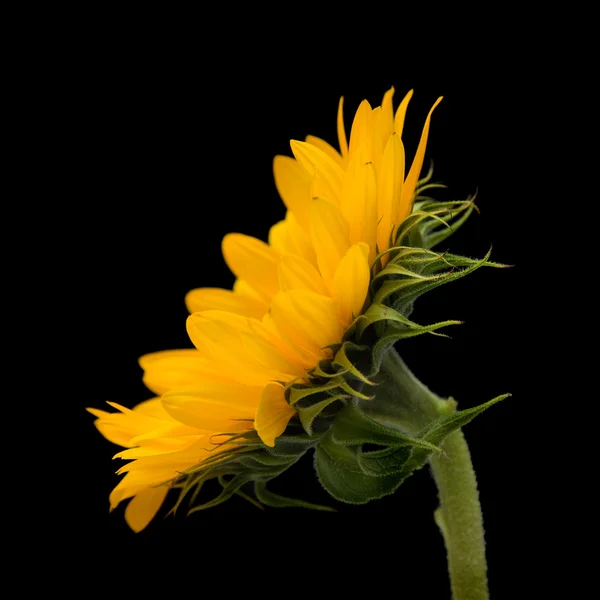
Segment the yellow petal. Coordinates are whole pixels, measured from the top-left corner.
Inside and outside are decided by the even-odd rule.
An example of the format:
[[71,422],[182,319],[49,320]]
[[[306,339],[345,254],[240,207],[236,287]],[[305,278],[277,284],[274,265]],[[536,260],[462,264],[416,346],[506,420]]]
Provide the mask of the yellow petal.
[[278,256],[276,252],[265,243],[255,238],[242,234],[232,233],[225,236],[222,243],[223,255],[228,266],[235,276],[244,280],[258,292],[267,303],[278,290],[277,273]]
[[[197,442],[176,451],[167,451],[158,455],[144,457],[126,464],[117,471],[118,474],[127,473],[132,477],[126,481],[127,485],[120,494],[123,500],[131,491],[133,482],[145,483],[145,487],[152,487],[170,481],[187,468],[198,464],[209,455],[224,450],[223,446],[218,446],[212,435],[202,435],[197,437]],[[113,490],[114,494],[119,486]]]
[[122,413],[127,415],[131,415],[133,412],[132,410],[119,404],[115,402],[109,401],[107,401],[107,404],[116,409]]
[[311,199],[311,178],[295,159],[290,157],[279,155],[274,158],[273,164],[273,168],[276,187],[281,198],[287,209],[292,212],[302,228],[308,233],[309,229],[309,214]]
[[[295,361],[302,369],[298,376],[300,379],[304,377],[307,371],[313,368],[326,355],[319,349],[311,348],[307,348],[304,332],[298,332],[294,327],[289,324],[283,324],[283,327],[278,327],[276,321],[270,312],[263,320],[263,324],[289,348],[291,348],[294,354]],[[281,326],[281,320],[278,315],[278,319]],[[272,381],[285,381],[280,379]],[[292,330],[291,336],[289,330]]]
[[127,448],[133,445],[129,442],[137,433],[137,429],[132,429],[120,420],[114,418],[114,413],[90,408],[86,409],[98,419],[93,423],[100,433],[110,442]]
[[416,186],[422,167],[427,143],[431,117],[434,110],[441,101],[443,97],[439,97],[429,112],[426,119],[421,136],[418,148],[409,172],[404,183],[402,194],[402,198],[397,217],[397,224],[401,223],[410,213],[412,207],[413,197]]
[[268,303],[263,300],[261,296],[249,284],[242,279],[236,279],[233,286],[233,291],[237,294],[244,297],[252,300],[257,301],[263,305],[268,311]]
[[[223,339],[232,336],[236,339],[239,339],[239,333],[244,332],[248,333],[251,331],[249,323],[251,319],[232,313],[214,310],[191,314],[187,321],[190,327],[199,327],[205,323],[208,328],[204,330],[208,336],[205,340],[217,343]],[[191,335],[194,331],[187,331]]]
[[165,452],[173,452],[178,451],[188,446],[190,436],[198,436],[201,432],[194,428],[185,425],[169,417],[169,421],[163,421],[155,424],[154,428],[147,428],[131,440],[132,445],[148,447],[152,447],[157,449],[161,449]]
[[340,207],[342,214],[349,226],[349,240],[351,244],[363,241],[367,243],[370,249],[370,257],[374,259],[377,230],[377,187],[375,170],[372,163],[363,163],[359,154],[354,154],[351,158],[345,177],[342,198]]
[[329,143],[322,139],[316,136],[308,135],[305,139],[306,143],[310,144],[316,147],[322,151],[326,154],[343,169],[344,167],[344,162],[342,156]]
[[315,251],[320,272],[325,282],[329,285],[340,261],[349,247],[349,237],[348,225],[338,208],[326,200],[315,199],[311,208],[311,238]]
[[160,397],[156,397],[139,403],[132,409],[134,413],[138,414],[142,414],[164,420],[170,418],[162,406]]
[[279,264],[278,270],[279,284],[282,291],[287,291],[295,289],[307,289],[323,295],[328,295],[328,290],[320,274],[314,266],[307,261],[300,257],[292,255],[283,255]]
[[[195,440],[189,438],[198,435],[198,430],[186,426],[175,420],[161,408],[161,414],[157,411],[153,401],[151,401],[153,414],[143,414],[149,403],[144,403],[145,407],[140,410],[129,410],[115,403],[107,403],[122,412],[116,413],[110,413],[103,411],[89,410],[99,418],[95,423],[99,430],[109,441],[125,447],[131,449],[130,454],[134,454],[135,446],[139,445],[164,452],[173,452],[187,446]],[[141,451],[140,456],[145,453]]]
[[335,203],[339,203],[343,177],[343,170],[337,163],[324,152],[318,148],[308,143],[292,140],[290,144],[293,153],[297,160],[313,180],[316,176],[323,191],[324,196]]
[[[110,509],[114,510],[121,501],[133,497],[138,493],[146,489],[161,486],[176,477],[178,473],[171,464],[165,464],[159,468],[151,469],[142,469],[126,474],[113,490],[109,496]],[[140,461],[135,461],[134,464]]]
[[[392,222],[400,212],[398,208],[401,201],[404,176],[404,148],[400,138],[395,132],[389,139],[383,155],[379,173],[378,190],[378,209],[379,219],[377,233],[377,241],[379,252],[385,251],[389,246],[393,227],[399,224]],[[388,256],[384,255],[383,259],[384,264],[388,261]]]
[[410,90],[403,99],[400,104],[396,112],[394,123],[394,128],[397,135],[401,138],[403,131],[404,122],[408,104],[413,94],[413,90]]
[[317,171],[312,179],[311,188],[311,199],[319,198],[326,199],[339,207],[339,199],[332,191],[323,175]]
[[345,329],[351,324],[355,317],[360,314],[365,301],[370,281],[369,257],[369,248],[363,241],[354,245],[349,249],[340,263],[333,280],[333,296],[337,304],[340,321]]
[[[194,429],[185,426],[172,418],[163,407],[161,398],[154,398],[136,405],[131,412],[134,417],[141,415],[155,418],[151,421],[146,421],[146,425],[132,438],[131,443],[142,444],[142,447],[127,450],[114,456],[124,458],[138,458],[143,455],[158,454],[162,452],[180,450],[193,443],[198,437],[198,432]],[[133,455],[139,450],[137,457]]]
[[393,87],[384,94],[381,106],[380,126],[381,142],[381,146],[382,150],[385,149],[390,136],[394,130],[393,101],[394,89]]
[[268,240],[268,244],[279,253],[285,252],[286,250],[288,233],[287,232],[287,224],[283,220],[276,223],[269,229]]
[[[112,459],[134,460],[150,456],[155,456],[164,453],[164,449],[153,447],[134,447],[119,452],[114,455]],[[192,443],[197,440],[197,436],[192,438],[191,436],[190,443]]]
[[[168,453],[172,454],[180,451],[194,444],[200,438],[205,436],[205,433],[195,428],[190,428],[181,424],[178,429],[180,430],[195,431],[194,435],[180,435],[175,430],[173,436],[169,436],[169,431],[150,432],[139,436],[133,439],[138,446],[123,452],[129,452],[128,458],[139,458]],[[136,454],[135,450],[143,449],[154,449],[158,451],[157,453],[148,452]]]
[[125,520],[132,530],[137,533],[145,528],[154,517],[160,508],[169,490],[168,486],[160,486],[142,491],[135,495],[128,504],[125,510]]
[[316,267],[316,256],[309,237],[305,231],[300,226],[290,210],[287,213],[284,221],[280,221],[271,228],[269,234],[269,244],[280,254],[292,254],[301,257],[305,259]]
[[210,369],[205,358],[195,349],[184,349],[182,350],[172,350],[153,353],[142,356],[139,360],[139,364],[144,371],[143,382],[150,390],[159,395],[175,388],[193,385],[209,380],[220,379]]
[[284,389],[281,385],[274,383],[269,383],[263,390],[255,419],[254,426],[263,442],[268,446],[273,447],[275,444],[275,439],[281,435],[285,430],[289,421],[296,411],[289,406],[285,400],[284,393]]
[[[234,381],[251,385],[260,385],[265,383],[266,379],[264,372],[256,370],[246,356],[241,338],[241,331],[250,332],[247,318],[231,313],[225,313],[221,311],[206,311],[191,315],[186,322],[186,327],[190,339],[204,358],[210,371],[223,378],[229,377]],[[203,383],[198,380],[197,384]]]
[[265,327],[263,323],[253,322],[252,327],[253,331],[252,335],[242,334],[242,340],[245,349],[257,364],[262,367],[272,380],[287,381],[293,378],[304,374],[304,366],[299,364],[297,354],[287,344]]
[[268,305],[264,302],[256,301],[250,298],[243,296],[232,291],[218,288],[200,288],[189,291],[185,297],[185,301],[187,309],[191,313],[214,309],[232,312],[242,315],[259,319],[263,316],[268,309]]
[[147,405],[137,410],[131,410],[112,402],[107,403],[121,412],[111,413],[106,411],[89,408],[86,410],[98,418],[94,423],[103,436],[111,442],[128,448],[136,445],[135,441],[136,437],[145,432],[152,431],[159,428],[176,423],[166,414],[157,416],[149,411]]
[[340,151],[342,156],[344,160],[344,164],[347,164],[347,160],[349,152],[345,129],[343,111],[344,98],[342,95],[339,102],[337,120],[337,127],[338,139],[340,147]]
[[[262,318],[262,323],[266,330],[284,346],[285,350],[284,354],[289,355],[292,362],[298,366],[299,370],[298,377],[302,378],[309,369],[313,368],[318,360],[318,356],[290,342],[279,330],[270,311]],[[285,381],[281,379],[277,381]]]
[[382,131],[383,127],[381,121],[382,120],[381,107],[376,107],[372,113],[371,151],[371,155],[369,161],[372,162],[376,169],[378,168],[383,152],[383,146],[381,140],[383,136]]
[[187,425],[208,432],[221,431],[228,432],[239,431],[250,428],[247,422],[253,420],[263,387],[226,383],[207,383],[200,386],[169,392],[163,396],[162,401],[165,410],[176,420]]
[[218,376],[229,377],[234,381],[248,385],[263,385],[270,380],[288,380],[297,375],[300,368],[289,359],[284,348],[277,346],[270,334],[260,321],[221,311],[207,311],[189,316],[186,325],[191,340],[204,356],[212,371]]
[[316,255],[310,237],[310,226],[306,231],[300,227],[299,223],[292,213],[288,211],[285,220],[288,226],[288,239],[290,240],[289,249],[289,253],[302,257],[315,267],[317,267]]
[[287,341],[294,347],[309,353],[312,357],[313,365],[319,360],[330,355],[329,351],[323,349],[329,345],[340,342],[344,330],[338,318],[337,305],[331,297],[318,294],[311,291],[298,289],[286,292],[281,292],[274,298],[271,308],[271,315],[275,324],[283,339]]
[[361,160],[364,162],[371,160],[372,108],[367,100],[363,100],[359,106],[354,118],[351,131],[349,153],[351,157],[361,149]]
[[[115,509],[121,501],[132,497],[137,493],[149,488],[152,484],[147,483],[148,475],[143,473],[128,473],[117,485],[112,491],[109,496],[110,509],[111,511]],[[164,483],[167,479],[158,483]]]

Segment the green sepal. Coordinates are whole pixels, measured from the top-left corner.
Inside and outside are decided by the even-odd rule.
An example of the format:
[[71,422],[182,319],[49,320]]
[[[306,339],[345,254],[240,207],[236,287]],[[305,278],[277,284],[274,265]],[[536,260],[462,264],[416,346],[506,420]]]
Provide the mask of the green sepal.
[[[374,281],[375,280],[392,276],[405,276],[411,278],[420,279],[424,279],[424,276],[396,262],[390,262],[374,277]],[[429,261],[435,260],[435,258],[429,257]]]
[[494,398],[491,400],[469,409],[453,412],[435,421],[422,432],[419,437],[433,444],[440,445],[449,434],[467,424],[480,414],[495,404],[511,396],[511,394],[504,394]]
[[334,508],[328,506],[316,504],[301,500],[283,496],[270,491],[267,487],[267,482],[263,481],[256,481],[254,484],[254,491],[257,499],[265,505],[272,507],[296,507],[322,511],[336,512]]
[[421,230],[422,224],[428,220],[433,219],[440,225],[444,226],[452,231],[450,226],[440,215],[448,215],[448,209],[435,207],[437,208],[429,210],[414,210],[402,223],[397,232],[395,245],[402,245],[411,240],[411,236],[416,236],[418,239],[418,243],[405,244],[408,245],[413,245],[421,247],[427,247],[422,239]]
[[461,270],[453,270],[431,280],[420,281],[409,289],[404,289],[400,297],[394,301],[393,307],[400,312],[405,311],[406,307],[417,298],[427,292],[440,286],[457,280],[488,264],[488,260],[491,254],[491,248],[486,254],[484,258],[475,262],[466,268]]
[[465,222],[476,208],[475,202],[476,194],[462,201],[439,202],[432,198],[425,197],[417,198],[415,202],[413,214],[419,215],[418,221],[409,224],[411,228],[398,230],[397,242],[408,239],[414,240],[413,244],[424,248],[432,248],[446,239],[458,230],[461,225]]
[[[245,493],[241,489],[237,489],[234,494],[247,501],[259,509],[264,511],[264,507],[262,503],[249,494]],[[223,486],[223,478],[219,478],[219,483]]]
[[277,438],[274,447],[264,447],[264,451],[272,455],[280,457],[293,456],[299,457],[319,442],[323,434],[323,432],[308,435],[304,434],[294,435],[289,435],[285,434]]
[[[374,385],[374,383],[364,375],[348,357],[348,353],[352,353],[356,355],[358,360],[360,359],[360,354],[368,350],[368,346],[360,346],[351,342],[344,342],[336,354],[332,364],[339,365],[342,369],[338,375],[349,373],[367,385]],[[363,317],[360,317],[354,322],[356,323]]]
[[371,400],[374,396],[365,394],[358,390],[352,387],[345,378],[340,377],[336,380],[338,387],[348,394],[354,397],[359,398],[363,400]]
[[[439,255],[441,260],[435,262],[429,261],[429,263],[424,266],[422,272],[427,274],[440,272],[439,271],[449,267],[453,269],[458,268],[463,268],[485,266],[495,268],[508,268],[508,265],[506,265],[487,260],[484,265],[481,264],[481,259],[476,259],[448,253],[444,253],[443,255]],[[490,255],[491,249],[488,255]]]
[[438,329],[449,326],[463,324],[459,321],[445,321],[426,326],[420,326],[417,328],[410,328],[390,327],[386,329],[386,333],[377,340],[373,347],[372,354],[373,368],[376,369],[381,362],[381,358],[384,353],[399,340],[417,336],[427,332],[437,336],[448,337],[437,332]]
[[425,243],[427,248],[432,248],[444,241],[454,233],[468,220],[473,210],[472,206],[458,219],[454,220],[451,225],[449,224],[447,228],[439,228],[428,230],[425,237]]
[[419,193],[423,186],[428,183],[431,179],[433,175],[434,169],[434,164],[433,160],[430,160],[430,165],[427,174],[422,178],[418,180],[415,190],[415,194]]
[[361,338],[365,329],[372,324],[382,321],[388,321],[397,322],[408,327],[420,327],[415,323],[414,323],[407,318],[390,307],[377,303],[373,303],[365,312],[365,313],[356,319],[356,333],[358,338]]
[[348,398],[349,394],[336,394],[306,408],[298,407],[298,411],[301,424],[308,435],[312,435],[313,431],[312,426],[315,419],[323,410],[331,404],[337,401]]
[[418,188],[419,195],[420,193],[428,189],[447,189],[447,185],[439,183],[428,183]]
[[336,389],[338,385],[336,381],[332,381],[322,385],[308,385],[303,383],[299,384],[295,383],[292,385],[288,386],[287,390],[289,390],[289,397],[288,402],[293,408],[300,402],[309,399],[313,396]]
[[239,459],[239,464],[240,464],[253,470],[262,471],[270,471],[277,470],[281,467],[286,467],[296,460],[296,456],[292,455],[276,455],[264,452],[258,452],[242,455]]
[[309,371],[309,373],[312,377],[316,377],[326,379],[330,379],[338,376],[342,376],[348,371],[345,369],[337,370],[333,370],[333,365],[331,359],[327,359],[319,362],[320,363],[316,367]]
[[338,414],[330,430],[332,441],[338,445],[360,445],[368,443],[384,446],[398,447],[416,445],[434,451],[440,451],[437,447],[427,442],[412,437],[376,422],[362,411],[356,402],[346,405]]
[[[386,255],[392,255],[394,264],[405,264],[408,262],[413,261],[422,262],[426,260],[437,260],[440,256],[439,254],[427,249],[411,246],[393,245],[385,251],[377,254],[373,263],[372,264],[372,269],[375,265],[375,261],[381,262],[381,258]],[[422,255],[429,256],[429,259],[421,258],[422,259],[408,258],[413,255],[422,256]],[[373,279],[379,278],[379,274],[386,267],[378,269]]]
[[[396,335],[395,341],[404,338],[412,337],[426,333],[431,333],[439,329],[447,326],[461,324],[459,321],[445,321],[425,326],[420,325],[410,320],[394,309],[382,304],[372,304],[366,312],[357,321],[356,330],[359,340],[367,327],[384,320],[388,326],[386,330],[387,333]],[[390,325],[390,323],[399,323],[400,325]]]
[[447,223],[448,227],[439,228],[437,223],[433,221],[423,223],[421,227],[421,235],[423,239],[425,247],[432,248],[448,238],[460,228],[468,219],[471,215],[473,211],[477,209],[475,204],[476,194],[473,197],[461,202],[441,203],[434,201],[422,205],[425,210],[430,206],[432,206],[448,208],[449,212],[448,216],[442,219]]
[[442,279],[445,275],[439,275],[434,277],[429,277],[424,280],[410,279],[390,279],[384,280],[378,288],[373,298],[373,304],[383,304],[388,298],[394,294],[404,297],[406,293],[416,287],[418,292],[411,295],[414,297],[421,295],[418,290],[422,289],[427,282],[434,282],[433,288],[436,282]]
[[179,495],[175,504],[167,514],[175,514],[183,501],[192,490],[194,491],[190,504],[195,499],[206,481],[211,478],[210,473],[207,471],[199,476],[193,478],[189,476],[177,483],[177,479],[171,483],[171,487],[179,490]]
[[323,487],[331,496],[343,502],[354,504],[362,504],[393,493],[399,484],[397,476],[380,477],[376,478],[365,474],[358,463],[357,451],[355,447],[337,445],[331,440],[331,435],[327,434],[321,441],[315,451],[314,463],[318,478]]
[[229,481],[225,485],[220,495],[208,502],[195,506],[188,511],[188,515],[198,511],[214,507],[226,501],[230,498],[244,485],[252,479],[250,474],[244,473],[238,473]]
[[[374,477],[384,477],[401,474],[404,475],[404,467],[411,457],[412,451],[410,446],[401,446],[399,447],[392,447],[376,450],[364,452],[361,448],[357,452],[357,459],[362,471],[367,475]],[[431,452],[430,448],[425,451]]]

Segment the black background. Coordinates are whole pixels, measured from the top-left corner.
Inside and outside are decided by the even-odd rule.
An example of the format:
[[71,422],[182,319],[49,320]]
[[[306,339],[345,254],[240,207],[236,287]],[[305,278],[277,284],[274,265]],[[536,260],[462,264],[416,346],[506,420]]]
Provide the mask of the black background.
[[448,597],[444,545],[432,517],[438,497],[427,468],[413,476],[394,495],[365,506],[347,506],[329,499],[314,476],[309,458],[284,475],[275,490],[335,506],[337,515],[290,509],[257,509],[238,498],[207,512],[163,518],[164,511],[137,536],[126,527],[121,507],[109,515],[107,496],[118,480],[111,456],[118,450],[97,433],[86,407],[103,408],[107,399],[130,407],[152,395],[142,385],[138,356],[163,349],[191,347],[186,335],[184,293],[203,286],[231,287],[233,279],[220,255],[221,238],[233,230],[266,239],[269,227],[285,215],[273,182],[271,166],[275,154],[290,154],[289,141],[313,134],[335,143],[337,101],[344,94],[347,130],[360,101],[365,97],[376,107],[391,84],[396,88],[395,106],[409,89],[414,88],[403,137],[408,157],[413,156],[427,111],[440,94],[445,98],[433,115],[427,154],[435,162],[435,178],[450,186],[440,197],[461,199],[477,190],[480,211],[446,244],[453,252],[480,258],[493,245],[492,260],[516,266],[502,270],[486,269],[420,299],[413,317],[420,324],[455,318],[466,323],[450,331],[452,339],[424,336],[398,344],[398,350],[420,379],[440,395],[452,395],[464,409],[509,391],[513,396],[469,424],[465,431],[478,477],[485,522],[492,597],[508,597],[534,548],[530,533],[529,472],[518,465],[522,447],[527,444],[522,417],[530,400],[523,388],[528,348],[518,321],[525,269],[515,204],[524,209],[527,193],[525,139],[522,126],[530,103],[529,91],[511,83],[507,66],[433,63],[404,49],[376,60],[344,61],[333,51],[321,62],[276,45],[263,51],[239,46],[231,56],[214,47],[178,39],[177,34],[122,36],[114,32],[93,44],[65,48],[55,92],[63,100],[64,138],[70,148],[63,194],[73,200],[64,231],[55,244],[61,253],[61,270],[67,274],[70,359],[65,366],[73,383],[62,404],[68,416],[76,492],[68,507],[68,530],[78,535],[78,547],[85,558],[108,547],[124,558],[149,549],[163,556],[186,546],[202,557],[203,569],[217,568],[232,544],[274,557],[289,552],[320,570],[331,564],[344,564],[347,575],[358,569],[366,582],[378,572],[377,585],[391,585],[397,576],[424,598]]

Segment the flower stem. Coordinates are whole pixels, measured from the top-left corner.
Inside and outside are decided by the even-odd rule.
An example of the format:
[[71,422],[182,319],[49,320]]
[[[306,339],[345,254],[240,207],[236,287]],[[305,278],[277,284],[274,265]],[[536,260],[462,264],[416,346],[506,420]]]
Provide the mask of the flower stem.
[[479,500],[476,479],[467,444],[461,430],[457,430],[448,436],[442,446],[444,454],[432,456],[430,463],[439,492],[440,506],[435,513],[435,519],[443,535],[448,555],[448,565],[452,588],[453,600],[485,600],[489,599],[487,581],[483,522]]
[[[485,600],[489,598],[487,583],[483,520],[480,506],[476,479],[467,444],[460,429],[450,434],[442,444],[443,454],[432,455],[430,462],[439,493],[440,505],[434,516],[444,538],[447,553],[453,600]],[[451,399],[445,400],[436,395],[417,379],[393,348],[384,355],[381,366],[378,394],[380,402],[375,401],[371,405],[379,420],[410,434],[416,433],[437,419],[454,411],[457,404]]]

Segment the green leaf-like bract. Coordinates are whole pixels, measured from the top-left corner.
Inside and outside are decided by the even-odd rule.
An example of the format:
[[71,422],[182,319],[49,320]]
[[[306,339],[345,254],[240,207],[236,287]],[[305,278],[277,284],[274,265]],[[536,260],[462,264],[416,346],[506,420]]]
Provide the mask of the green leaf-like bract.
[[[442,451],[439,447],[449,434],[465,425],[482,412],[509,395],[502,395],[476,407],[440,417],[416,436],[411,437],[371,421],[360,409],[356,403],[346,406],[316,448],[315,465],[321,485],[336,499],[350,504],[362,504],[394,492],[407,477],[425,465],[431,453]],[[368,451],[363,448],[366,443],[381,445],[382,449]]]

